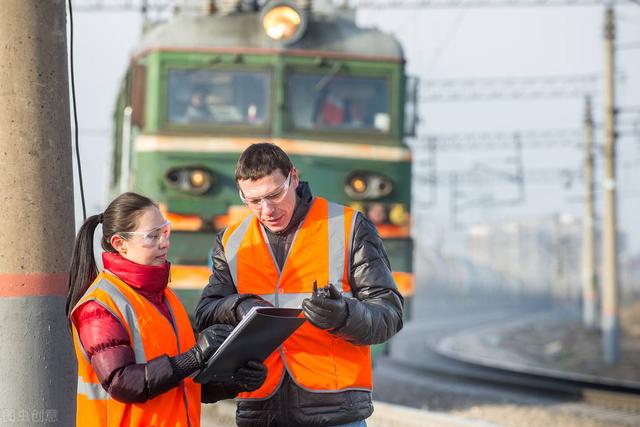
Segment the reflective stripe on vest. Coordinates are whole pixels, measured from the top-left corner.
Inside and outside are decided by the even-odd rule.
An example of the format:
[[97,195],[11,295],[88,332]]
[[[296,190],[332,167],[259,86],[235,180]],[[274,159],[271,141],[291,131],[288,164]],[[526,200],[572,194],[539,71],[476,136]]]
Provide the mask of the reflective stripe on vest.
[[[106,279],[102,279],[96,283],[90,290],[97,289],[101,289],[110,295],[120,312],[124,316],[124,320],[130,328],[132,342],[132,346],[135,356],[136,363],[141,364],[146,363],[147,361],[138,323],[138,317],[135,312],[135,311],[126,298],[117,287],[112,284]],[[116,319],[120,317],[104,304],[100,304],[113,314]]]
[[[285,308],[301,308],[303,299],[310,297],[310,293],[306,292],[304,293],[268,294],[258,294],[260,297],[274,305],[276,305],[276,294],[278,297],[278,302],[277,306]],[[352,297],[352,292],[342,292],[343,297],[347,298]]]
[[[322,287],[331,281],[347,299],[352,296],[349,281],[350,257],[356,214],[352,209],[331,203],[319,197],[313,201],[306,218],[299,225],[281,270],[274,258],[265,229],[253,215],[228,228],[223,235],[222,242],[233,280],[238,293],[255,293],[277,306],[299,308],[304,299],[310,297],[314,280]],[[268,368],[267,379],[261,388],[253,392],[240,394],[239,399],[267,399],[276,392],[281,383],[285,369],[299,386],[309,391],[318,393],[351,390],[371,390],[371,364],[369,347],[354,345],[306,322],[263,362]]]
[[85,395],[89,400],[106,400],[110,398],[110,396],[102,386],[100,383],[95,383],[85,382],[82,378],[78,377],[77,393]]

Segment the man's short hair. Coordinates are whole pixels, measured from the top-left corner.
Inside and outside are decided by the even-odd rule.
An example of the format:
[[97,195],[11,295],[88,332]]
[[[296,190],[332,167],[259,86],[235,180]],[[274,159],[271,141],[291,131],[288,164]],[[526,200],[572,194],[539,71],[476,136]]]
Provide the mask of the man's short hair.
[[237,163],[235,174],[236,181],[247,180],[255,181],[269,175],[277,169],[279,169],[285,178],[290,172],[293,166],[291,161],[285,152],[275,144],[264,142],[250,145],[241,155]]

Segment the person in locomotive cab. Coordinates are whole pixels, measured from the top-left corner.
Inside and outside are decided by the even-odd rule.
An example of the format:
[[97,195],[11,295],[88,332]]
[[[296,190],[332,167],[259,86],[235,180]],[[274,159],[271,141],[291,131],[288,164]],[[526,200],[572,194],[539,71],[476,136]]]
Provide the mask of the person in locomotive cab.
[[[70,271],[66,310],[72,332],[78,367],[77,412],[76,422],[77,426],[200,426],[200,401],[209,403],[233,397],[240,392],[255,390],[265,381],[267,368],[259,362],[250,362],[234,374],[234,382],[211,382],[202,386],[189,377],[199,371],[232,330],[229,325],[213,325],[200,333],[196,341],[187,313],[175,294],[167,286],[171,268],[166,256],[169,249],[170,225],[153,201],[135,193],[124,193],[112,201],[103,213],[89,217],[81,227],[74,247]],[[93,254],[93,236],[98,224],[102,224],[103,270],[98,273]]]
[[239,394],[236,421],[239,426],[320,426],[331,425],[366,426],[365,419],[372,414],[372,372],[369,345],[386,341],[402,328],[403,300],[395,284],[383,244],[375,228],[361,213],[313,195],[308,183],[301,181],[287,154],[273,143],[260,143],[249,146],[241,155],[236,166],[236,180],[241,198],[251,212],[244,220],[227,228],[218,235],[212,256],[213,271],[196,310],[196,326],[200,331],[217,323],[236,325],[253,306],[301,307],[308,320],[272,354],[264,362],[268,369],[267,379],[259,389]]
[[179,122],[184,123],[194,123],[214,121],[214,116],[207,103],[208,91],[204,86],[196,86],[192,91],[189,98],[189,102]]

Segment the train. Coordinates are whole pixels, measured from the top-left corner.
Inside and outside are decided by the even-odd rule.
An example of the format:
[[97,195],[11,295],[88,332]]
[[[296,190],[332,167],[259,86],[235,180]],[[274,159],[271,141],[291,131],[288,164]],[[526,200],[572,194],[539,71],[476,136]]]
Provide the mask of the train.
[[407,75],[402,45],[392,36],[374,28],[362,28],[355,24],[354,11],[318,2],[270,0],[262,3],[233,0],[213,2],[201,13],[176,13],[171,19],[147,28],[133,52],[119,91],[114,116],[113,154],[109,190],[110,197],[125,191],[135,191],[157,200],[163,213],[172,225],[170,260],[172,264],[171,285],[192,314],[210,274],[209,255],[217,233],[249,213],[240,200],[234,177],[235,165],[241,152],[252,143],[267,141],[277,144],[289,154],[303,181],[309,181],[313,193],[363,212],[375,224],[385,244],[397,284],[408,302],[414,292],[413,245],[411,234],[411,153],[405,139],[415,133],[417,118],[417,80]]

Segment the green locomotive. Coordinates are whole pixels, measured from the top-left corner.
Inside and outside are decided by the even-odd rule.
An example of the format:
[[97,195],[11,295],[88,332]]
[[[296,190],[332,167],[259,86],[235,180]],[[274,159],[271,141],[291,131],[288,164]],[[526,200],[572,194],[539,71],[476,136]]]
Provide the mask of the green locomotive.
[[399,288],[409,297],[413,293],[412,240],[410,235],[411,155],[403,139],[415,126],[415,83],[405,75],[405,62],[400,44],[391,36],[376,30],[356,27],[352,12],[341,10],[310,11],[309,4],[271,1],[261,8],[241,2],[225,4],[228,10],[210,14],[177,14],[173,19],[146,31],[133,55],[117,100],[110,195],[130,190],[142,193],[158,201],[173,229],[171,242],[172,284],[191,313],[209,276],[208,257],[215,233],[249,213],[240,200],[234,179],[235,164],[241,152],[250,144],[266,140],[282,146],[316,194],[361,210],[375,223],[383,237]]

